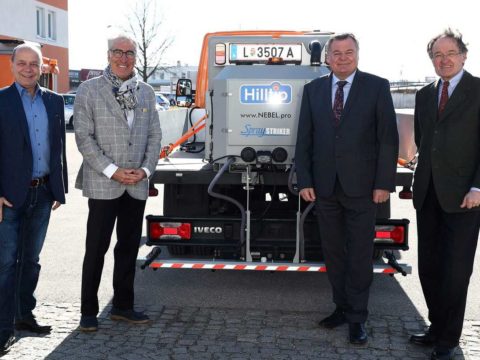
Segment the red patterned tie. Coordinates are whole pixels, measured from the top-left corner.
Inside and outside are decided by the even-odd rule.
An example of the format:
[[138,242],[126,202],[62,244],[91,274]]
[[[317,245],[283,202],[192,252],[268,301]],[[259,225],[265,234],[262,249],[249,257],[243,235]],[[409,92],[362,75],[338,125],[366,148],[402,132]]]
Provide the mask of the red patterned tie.
[[448,100],[448,91],[449,81],[444,81],[443,84],[440,100],[438,111],[439,115],[444,111],[446,104]]
[[339,81],[335,84],[337,84],[337,89],[335,95],[333,107],[333,111],[335,120],[335,125],[338,126],[341,116],[343,110],[344,96],[343,88],[347,83],[347,81]]

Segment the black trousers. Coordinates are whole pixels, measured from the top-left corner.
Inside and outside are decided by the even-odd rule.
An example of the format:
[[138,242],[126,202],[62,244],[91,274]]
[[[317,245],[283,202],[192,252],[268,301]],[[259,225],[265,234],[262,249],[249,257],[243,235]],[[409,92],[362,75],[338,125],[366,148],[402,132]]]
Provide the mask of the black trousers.
[[432,182],[422,207],[417,212],[418,244],[418,262],[419,276],[429,312],[428,317],[431,323],[431,331],[437,335],[437,346],[453,347],[458,345],[462,330],[469,282],[473,269],[475,253],[478,239],[480,222],[480,212],[476,211],[456,213],[447,213],[443,211],[438,201],[434,187]]
[[376,205],[372,199],[373,193],[364,197],[350,197],[345,194],[338,180],[333,195],[327,198],[317,197],[316,204],[317,217],[325,262],[327,269],[327,274],[332,287],[333,301],[337,307],[344,309],[348,322],[365,322],[368,315],[368,303],[370,286],[373,279],[373,243],[376,214]]
[[139,245],[141,238],[143,217],[146,201],[134,199],[126,191],[121,197],[111,200],[88,199],[89,211],[87,224],[86,247],[83,265],[81,295],[81,314],[88,316],[96,316],[99,311],[98,297],[97,295],[104,263],[104,257],[109,247],[115,221],[117,222],[116,226],[117,242],[114,249],[114,262],[113,285],[114,292],[113,301],[113,306],[119,309],[126,310],[133,309],[134,301],[134,282],[136,261]]

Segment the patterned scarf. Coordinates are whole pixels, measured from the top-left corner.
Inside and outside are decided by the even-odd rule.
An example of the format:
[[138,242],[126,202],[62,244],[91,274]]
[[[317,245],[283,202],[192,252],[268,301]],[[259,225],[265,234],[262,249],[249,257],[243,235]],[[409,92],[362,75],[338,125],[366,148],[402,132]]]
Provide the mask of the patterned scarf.
[[134,71],[131,78],[127,80],[123,81],[114,74],[111,69],[111,65],[108,65],[102,74],[105,78],[112,86],[113,93],[122,110],[132,110],[136,107],[138,100],[137,101],[136,91],[138,88],[138,79],[137,81],[135,70]]

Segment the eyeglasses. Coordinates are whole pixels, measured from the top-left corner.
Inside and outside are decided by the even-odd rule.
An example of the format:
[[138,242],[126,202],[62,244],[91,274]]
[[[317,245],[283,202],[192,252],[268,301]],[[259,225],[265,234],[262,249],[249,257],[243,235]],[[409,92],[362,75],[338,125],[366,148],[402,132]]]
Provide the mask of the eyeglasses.
[[134,51],[130,50],[124,51],[120,49],[111,49],[110,51],[113,55],[114,58],[122,58],[124,54],[125,56],[126,54],[127,59],[134,59],[136,55],[136,54]]
[[446,54],[438,53],[433,54],[433,59],[437,61],[448,59],[448,60],[452,60],[458,55],[463,54],[460,52],[450,52]]

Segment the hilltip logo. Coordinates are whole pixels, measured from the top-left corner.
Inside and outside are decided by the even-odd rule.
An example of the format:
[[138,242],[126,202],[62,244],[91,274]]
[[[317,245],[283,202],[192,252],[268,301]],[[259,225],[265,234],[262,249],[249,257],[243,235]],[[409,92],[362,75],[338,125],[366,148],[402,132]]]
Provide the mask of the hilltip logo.
[[292,86],[288,84],[282,84],[277,81],[270,84],[262,85],[242,85],[240,88],[240,103],[245,104],[290,104],[292,100]]

